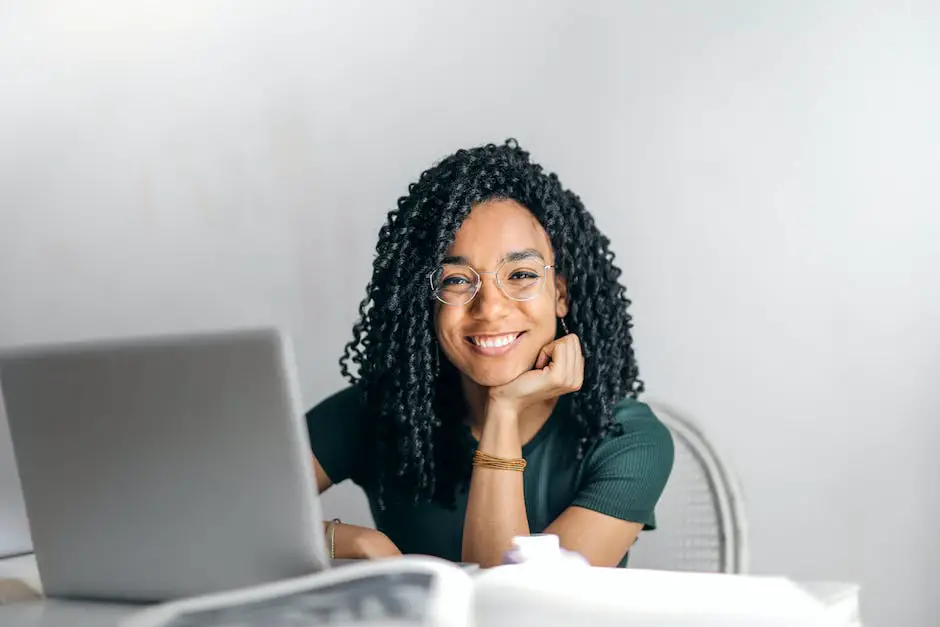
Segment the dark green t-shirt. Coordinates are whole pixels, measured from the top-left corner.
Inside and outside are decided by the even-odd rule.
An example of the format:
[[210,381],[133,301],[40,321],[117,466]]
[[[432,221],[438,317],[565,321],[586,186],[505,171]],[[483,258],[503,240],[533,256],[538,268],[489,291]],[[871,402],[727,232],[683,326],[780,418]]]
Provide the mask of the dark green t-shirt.
[[[646,530],[655,528],[654,508],[663,490],[672,468],[674,452],[671,434],[644,403],[631,399],[621,402],[615,409],[616,420],[623,426],[622,434],[609,436],[596,443],[580,461],[575,456],[571,439],[564,427],[570,405],[563,397],[546,423],[521,450],[528,466],[524,472],[524,496],[530,532],[539,534],[568,507],[574,505],[628,521],[643,523]],[[463,526],[467,501],[467,491],[458,491],[455,511],[434,503],[395,502],[386,495],[384,510],[379,510],[373,490],[364,485],[376,527],[388,536],[403,553],[431,555],[454,561],[461,559]],[[306,417],[313,453],[333,483],[363,475],[357,464],[366,463],[361,426],[368,417],[361,415],[358,390],[350,386],[324,400],[309,411]]]

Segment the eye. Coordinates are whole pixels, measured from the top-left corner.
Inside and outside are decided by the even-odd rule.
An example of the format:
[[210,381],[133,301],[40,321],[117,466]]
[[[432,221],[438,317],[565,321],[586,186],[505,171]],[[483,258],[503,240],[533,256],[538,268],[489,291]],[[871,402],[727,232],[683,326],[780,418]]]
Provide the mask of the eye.
[[526,270],[519,270],[512,272],[509,276],[509,280],[531,280],[538,279],[540,275],[532,271]]
[[470,281],[466,277],[458,276],[451,276],[443,279],[442,284],[444,286],[458,286],[470,284]]

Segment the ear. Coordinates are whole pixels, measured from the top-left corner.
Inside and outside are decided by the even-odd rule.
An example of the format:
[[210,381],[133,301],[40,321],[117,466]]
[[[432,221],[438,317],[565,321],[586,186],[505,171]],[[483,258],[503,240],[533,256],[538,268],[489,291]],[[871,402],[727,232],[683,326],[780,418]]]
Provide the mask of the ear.
[[555,301],[556,317],[562,318],[567,315],[569,309],[568,300],[567,282],[564,276],[557,273],[555,275],[555,293],[556,291]]

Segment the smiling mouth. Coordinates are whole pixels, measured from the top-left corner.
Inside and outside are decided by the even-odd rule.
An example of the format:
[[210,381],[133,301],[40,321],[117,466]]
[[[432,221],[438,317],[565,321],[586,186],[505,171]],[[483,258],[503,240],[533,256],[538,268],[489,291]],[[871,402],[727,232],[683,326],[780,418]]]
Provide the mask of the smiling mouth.
[[473,336],[466,336],[465,340],[474,348],[476,352],[486,355],[499,355],[507,352],[516,346],[519,340],[525,332],[518,332],[499,335]]

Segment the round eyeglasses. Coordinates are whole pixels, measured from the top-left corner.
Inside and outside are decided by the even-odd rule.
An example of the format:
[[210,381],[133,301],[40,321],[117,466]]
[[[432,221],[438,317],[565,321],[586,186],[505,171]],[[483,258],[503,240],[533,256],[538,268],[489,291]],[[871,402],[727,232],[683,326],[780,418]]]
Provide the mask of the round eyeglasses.
[[505,296],[514,301],[527,301],[536,298],[544,289],[546,275],[549,269],[554,269],[553,265],[544,265],[537,263],[535,259],[529,258],[517,260],[506,260],[500,263],[494,271],[490,272],[477,271],[469,265],[445,263],[430,274],[430,282],[434,297],[445,305],[462,306],[471,302],[481,288],[482,281],[481,275],[490,274],[495,276],[496,283]]

